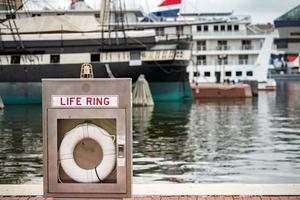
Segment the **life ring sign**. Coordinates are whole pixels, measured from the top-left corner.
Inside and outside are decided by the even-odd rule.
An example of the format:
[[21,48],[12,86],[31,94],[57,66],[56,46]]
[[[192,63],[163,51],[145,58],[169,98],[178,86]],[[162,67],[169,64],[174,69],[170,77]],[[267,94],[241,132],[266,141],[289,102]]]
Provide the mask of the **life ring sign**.
[[[116,161],[116,153],[115,146],[112,135],[111,135],[105,130],[93,124],[89,123],[83,123],[85,124],[80,124],[70,131],[66,133],[60,145],[59,150],[59,157],[60,163],[65,173],[71,178],[75,181],[81,183],[94,183],[103,181],[111,174],[115,167]],[[91,139],[95,141],[101,148],[103,153],[103,158],[99,165],[92,169],[84,169],[77,164],[74,157],[74,152],[76,145],[85,139]]]
[[132,90],[131,79],[124,78],[106,79],[42,79],[43,105],[43,187],[45,197],[63,198],[67,198],[71,199],[76,198],[89,199],[93,198],[102,199],[120,199],[131,197],[132,185],[132,104],[131,96]]

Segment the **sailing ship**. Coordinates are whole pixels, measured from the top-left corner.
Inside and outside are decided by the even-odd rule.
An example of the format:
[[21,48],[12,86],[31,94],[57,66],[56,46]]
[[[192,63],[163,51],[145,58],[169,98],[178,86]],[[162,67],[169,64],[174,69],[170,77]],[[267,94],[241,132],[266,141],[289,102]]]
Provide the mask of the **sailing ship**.
[[172,35],[165,34],[164,37],[157,37],[158,29],[151,27],[140,27],[129,26],[128,19],[133,12],[127,12],[121,0],[102,0],[100,13],[93,11],[89,12],[78,10],[48,11],[50,10],[37,11],[29,13],[21,9],[9,9],[0,13],[0,94],[5,104],[16,103],[41,103],[41,78],[78,78],[80,74],[80,68],[82,64],[87,63],[92,64],[94,77],[99,78],[113,77],[117,78],[130,77],[135,82],[142,73],[149,83],[154,100],[181,100],[192,96],[186,69],[191,57],[191,41],[190,36],[179,33]]

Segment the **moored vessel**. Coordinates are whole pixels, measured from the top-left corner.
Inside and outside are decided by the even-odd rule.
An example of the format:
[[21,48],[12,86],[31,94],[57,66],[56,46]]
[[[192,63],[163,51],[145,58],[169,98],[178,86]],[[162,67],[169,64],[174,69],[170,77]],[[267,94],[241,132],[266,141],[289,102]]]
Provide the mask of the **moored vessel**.
[[33,12],[31,16],[25,15],[25,11],[18,11],[19,15],[5,12],[0,13],[2,21],[0,25],[1,32],[0,57],[0,95],[6,104],[15,103],[41,103],[41,78],[76,78],[80,76],[80,68],[83,63],[93,64],[94,78],[100,78],[114,77],[118,78],[131,77],[134,83],[140,75],[144,74],[149,84],[154,100],[180,100],[191,97],[191,91],[186,71],[191,55],[191,41],[189,35],[167,35],[163,37],[157,37],[155,29],[139,27],[135,29],[126,22],[130,12],[122,11],[121,5],[117,11],[113,1],[103,1],[100,15],[93,11],[62,11],[58,12],[50,11]]

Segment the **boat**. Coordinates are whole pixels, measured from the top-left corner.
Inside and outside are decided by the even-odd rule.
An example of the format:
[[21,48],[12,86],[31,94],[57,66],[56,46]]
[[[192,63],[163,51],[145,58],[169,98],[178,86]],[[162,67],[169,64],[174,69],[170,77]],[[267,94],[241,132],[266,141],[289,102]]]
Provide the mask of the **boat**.
[[[268,82],[272,87],[277,83],[270,79],[269,72],[275,66],[270,62],[271,56],[278,51],[274,44],[274,40],[279,37],[277,32],[271,24],[264,25],[260,24],[256,25],[251,23],[251,16],[247,15],[236,15],[233,11],[227,12],[211,12],[189,13],[181,10],[178,15],[162,14],[159,12],[152,12],[158,18],[155,23],[168,23],[170,24],[186,22],[185,23],[201,22],[201,24],[194,24],[191,33],[193,41],[192,58],[188,67],[189,79],[191,83],[223,83],[228,81],[237,83],[241,82],[258,81],[258,89],[265,89],[269,87]],[[163,28],[160,30],[163,34],[169,32],[168,28]],[[181,32],[179,27],[176,32]]]
[[[209,13],[201,15],[202,20],[209,20],[215,17],[225,20],[226,23],[217,23],[204,26],[198,26],[193,35],[194,44],[192,60],[193,58],[193,64],[189,66],[190,79],[192,82],[203,83],[216,83],[233,82],[237,83],[253,81],[258,81],[258,90],[264,90],[268,89],[275,84],[276,89],[276,82],[269,79],[269,70],[274,67],[270,62],[271,54],[276,51],[273,42],[277,35],[272,26],[267,26],[265,27],[251,24],[251,17],[242,15],[238,16],[233,14],[231,11],[227,13]],[[269,82],[273,85],[268,85]]]
[[249,98],[253,96],[252,93],[250,85],[246,84],[232,84],[204,83],[200,83],[198,84],[192,84],[192,87],[193,95],[195,99],[208,98]]
[[[162,37],[157,35],[157,28],[153,27],[133,26],[138,21],[140,12],[124,10],[123,6],[118,4],[116,9],[115,1],[101,0],[101,11],[89,10],[77,10],[75,3],[85,3],[81,1],[72,1],[71,7],[75,9],[69,10],[52,11],[47,9],[28,12],[19,8],[0,12],[0,94],[5,104],[36,103],[41,103],[41,78],[79,78],[81,65],[86,63],[93,65],[93,73],[95,78],[117,78],[130,77],[134,83],[142,73],[149,83],[152,95],[154,100],[182,100],[186,98],[191,98],[192,94],[186,70],[191,58],[191,37],[182,33],[172,34],[166,34]],[[162,3],[169,3],[166,0]]]

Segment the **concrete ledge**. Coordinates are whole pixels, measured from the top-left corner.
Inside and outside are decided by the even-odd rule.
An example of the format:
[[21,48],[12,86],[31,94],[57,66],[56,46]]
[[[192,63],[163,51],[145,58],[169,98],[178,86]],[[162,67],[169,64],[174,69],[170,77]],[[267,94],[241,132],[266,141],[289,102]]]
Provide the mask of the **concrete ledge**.
[[[133,184],[133,196],[146,196],[163,195],[167,196],[184,195],[249,195],[300,195],[300,184]],[[43,185],[0,185],[0,196],[43,196]]]
[[133,185],[133,195],[168,195],[166,196],[173,195],[206,195],[300,195],[300,184],[167,184],[163,185],[159,184],[153,184],[149,185]]
[[43,185],[0,185],[0,196],[39,196],[43,195]]

